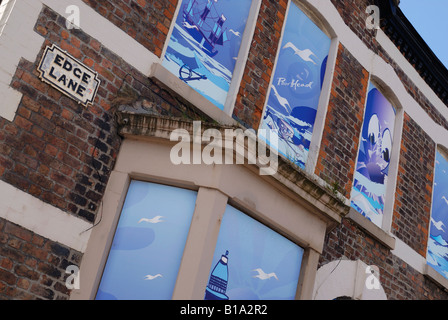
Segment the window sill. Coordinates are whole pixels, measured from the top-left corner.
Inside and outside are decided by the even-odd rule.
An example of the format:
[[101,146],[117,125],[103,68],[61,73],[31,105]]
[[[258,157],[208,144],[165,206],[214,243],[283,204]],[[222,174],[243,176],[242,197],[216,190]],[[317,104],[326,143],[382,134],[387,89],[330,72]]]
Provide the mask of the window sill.
[[355,209],[351,208],[348,215],[346,217],[354,222],[365,231],[372,236],[390,250],[395,250],[395,242],[396,242],[395,238],[377,226],[355,210]]
[[177,94],[185,99],[203,112],[222,125],[238,126],[237,122],[233,118],[217,107],[183,81],[174,75],[159,63],[154,63],[151,68],[149,78],[154,78],[162,83]]
[[423,274],[428,278],[437,284],[445,288],[445,290],[448,290],[448,280],[432,267],[430,265],[426,264],[424,269],[424,273]]

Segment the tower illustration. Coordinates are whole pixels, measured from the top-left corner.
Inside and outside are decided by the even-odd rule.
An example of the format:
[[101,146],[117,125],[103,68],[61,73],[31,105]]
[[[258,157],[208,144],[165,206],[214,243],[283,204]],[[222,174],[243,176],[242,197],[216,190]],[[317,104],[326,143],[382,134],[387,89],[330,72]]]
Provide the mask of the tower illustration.
[[213,270],[210,277],[208,284],[206,288],[205,296],[205,300],[229,300],[229,298],[226,294],[229,274],[228,271],[228,259],[229,251],[226,251],[226,254],[221,256],[221,258],[216,265]]

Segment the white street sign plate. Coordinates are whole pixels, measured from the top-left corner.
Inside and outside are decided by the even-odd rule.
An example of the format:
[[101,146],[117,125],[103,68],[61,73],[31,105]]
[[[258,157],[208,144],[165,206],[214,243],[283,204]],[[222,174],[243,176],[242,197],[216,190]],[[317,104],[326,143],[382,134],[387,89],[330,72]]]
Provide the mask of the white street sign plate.
[[40,78],[44,81],[79,103],[85,106],[93,103],[100,83],[97,72],[94,71],[69,54],[58,47],[54,45],[50,47],[47,47],[38,68],[40,74]]

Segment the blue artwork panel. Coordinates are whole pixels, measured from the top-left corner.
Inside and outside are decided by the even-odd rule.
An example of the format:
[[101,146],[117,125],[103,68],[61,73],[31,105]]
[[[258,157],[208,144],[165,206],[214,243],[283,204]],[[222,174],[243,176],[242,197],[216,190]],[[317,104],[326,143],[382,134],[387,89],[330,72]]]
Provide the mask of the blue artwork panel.
[[394,108],[374,85],[370,82],[369,87],[364,120],[356,170],[354,177],[354,184],[351,195],[351,206],[367,218],[378,226],[382,228],[383,213],[384,209],[386,188],[393,140],[394,128],[396,112]]
[[325,74],[331,39],[310,20],[292,1],[288,14],[283,38],[265,111],[260,128],[259,136],[268,142],[272,134],[278,135],[278,142],[277,151],[284,156],[302,168],[304,168],[307,160],[317,112],[318,105]]
[[231,206],[228,205],[222,222],[207,286],[205,292],[205,300],[291,300],[295,298],[304,250],[289,240]]
[[430,233],[428,241],[427,263],[448,279],[448,206],[448,160],[439,151],[436,156],[436,163],[434,184],[433,193],[432,214],[430,228]]
[[195,205],[197,192],[156,184],[137,181],[132,180],[125,202],[96,297],[97,300],[171,300]]
[[223,110],[241,44],[242,36],[244,32],[251,5],[251,0],[183,0],[180,9],[168,46],[162,65],[218,107]]

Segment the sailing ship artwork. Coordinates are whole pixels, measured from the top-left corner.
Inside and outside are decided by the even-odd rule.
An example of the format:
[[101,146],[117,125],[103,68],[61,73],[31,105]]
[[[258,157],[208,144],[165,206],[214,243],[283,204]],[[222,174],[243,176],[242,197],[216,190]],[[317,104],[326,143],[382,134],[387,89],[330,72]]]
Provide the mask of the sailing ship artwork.
[[[311,144],[317,110],[325,76],[331,40],[310,18],[305,15],[295,3],[291,2],[290,8],[287,17],[285,29],[272,81],[268,98],[260,128],[259,137],[272,146],[271,141],[278,141],[277,150],[279,154],[285,157],[302,169],[305,169]],[[278,140],[270,139],[274,135],[278,135]],[[268,131],[269,135],[262,134]]]
[[162,64],[167,69],[223,111],[229,89],[242,40],[242,36],[244,32],[251,5],[251,0],[183,0]]

